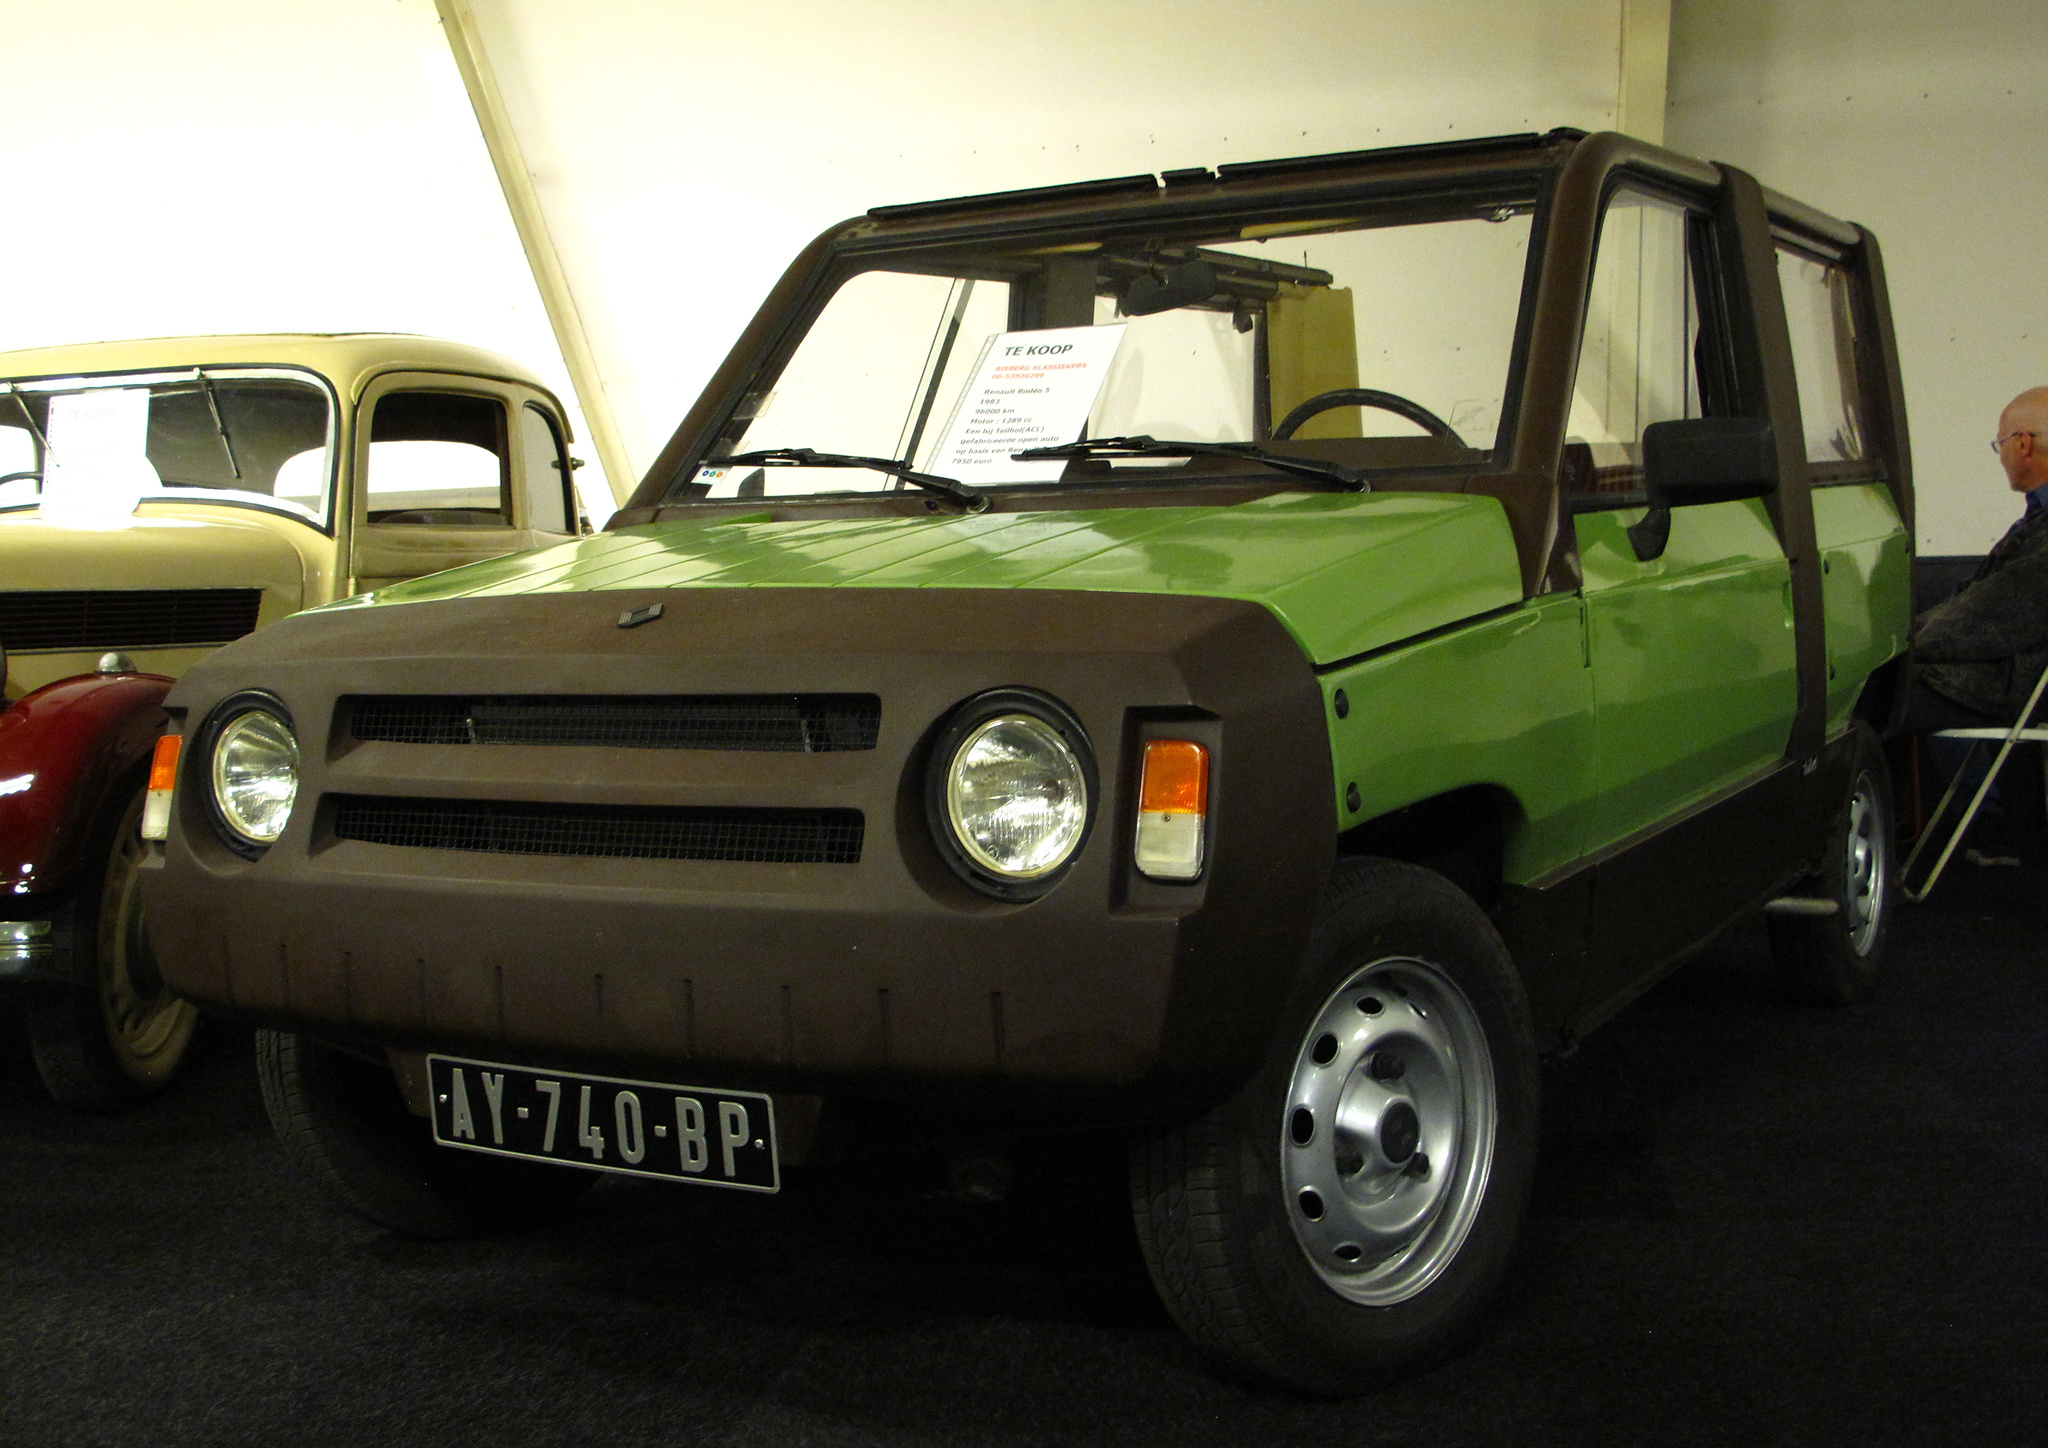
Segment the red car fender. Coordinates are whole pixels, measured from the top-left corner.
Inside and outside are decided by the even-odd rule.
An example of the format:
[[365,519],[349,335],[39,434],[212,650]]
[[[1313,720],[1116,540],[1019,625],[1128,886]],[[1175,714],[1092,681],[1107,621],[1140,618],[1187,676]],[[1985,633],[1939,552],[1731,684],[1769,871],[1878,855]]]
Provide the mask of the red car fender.
[[65,886],[81,869],[93,824],[110,804],[120,782],[146,761],[167,719],[161,705],[174,680],[162,676],[125,673],[81,676],[48,684],[0,712],[0,918],[7,918],[25,895],[42,895]]

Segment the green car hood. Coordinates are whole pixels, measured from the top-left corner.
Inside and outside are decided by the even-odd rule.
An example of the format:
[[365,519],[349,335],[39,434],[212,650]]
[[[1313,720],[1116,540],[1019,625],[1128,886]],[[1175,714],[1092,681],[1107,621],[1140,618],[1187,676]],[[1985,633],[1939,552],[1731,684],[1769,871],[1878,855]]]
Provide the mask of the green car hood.
[[490,560],[391,587],[341,606],[396,604],[468,597],[647,588],[835,587],[963,589],[1030,588],[1200,595],[1256,602],[1272,610],[1317,665],[1347,658],[1521,599],[1519,566],[1505,513],[1491,497],[1435,493],[1279,494],[1228,507],[1136,508],[894,518],[771,520],[768,515],[711,522],[664,521],[583,538],[549,549]]

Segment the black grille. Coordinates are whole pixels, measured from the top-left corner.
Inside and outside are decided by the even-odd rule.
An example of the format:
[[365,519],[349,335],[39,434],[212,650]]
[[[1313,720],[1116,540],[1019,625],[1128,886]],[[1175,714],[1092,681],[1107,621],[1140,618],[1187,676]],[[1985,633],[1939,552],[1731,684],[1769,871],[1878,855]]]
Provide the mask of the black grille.
[[497,696],[487,697],[365,696],[350,701],[349,730],[357,740],[420,744],[529,744],[738,751],[827,752],[874,749],[879,729],[880,698],[857,695],[687,696]]
[[386,845],[529,855],[686,859],[768,863],[857,863],[861,855],[865,818],[859,810],[602,806],[540,803],[336,796],[333,828],[338,837]]
[[0,591],[0,645],[13,650],[60,649],[95,650],[178,645],[218,645],[237,639],[255,629],[261,598],[260,589],[198,589],[182,590]]

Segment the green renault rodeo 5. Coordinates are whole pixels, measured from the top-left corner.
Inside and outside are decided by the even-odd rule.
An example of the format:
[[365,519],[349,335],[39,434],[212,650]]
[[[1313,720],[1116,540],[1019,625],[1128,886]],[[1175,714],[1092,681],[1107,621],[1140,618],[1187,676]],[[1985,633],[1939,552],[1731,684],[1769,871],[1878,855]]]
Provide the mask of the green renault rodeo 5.
[[1438,1354],[1470,1327],[1508,1263],[1537,1151],[1537,1067],[1729,923],[1767,911],[1784,984],[1799,997],[1847,1003],[1870,988],[1886,932],[1891,821],[1883,752],[1908,630],[1912,488],[1885,282],[1872,236],[1720,167],[1617,136],[1555,133],[1150,174],[872,210],[802,252],[605,533],[400,584],[280,622],[194,666],[167,700],[183,753],[145,888],[164,975],[184,997],[257,1023],[264,1099],[291,1154],[357,1211],[427,1236],[546,1215],[606,1170],[769,1193],[845,1119],[957,1144],[1084,1127],[1126,1132],[1138,1236],[1168,1310],[1215,1363],[1308,1393],[1354,1392]]

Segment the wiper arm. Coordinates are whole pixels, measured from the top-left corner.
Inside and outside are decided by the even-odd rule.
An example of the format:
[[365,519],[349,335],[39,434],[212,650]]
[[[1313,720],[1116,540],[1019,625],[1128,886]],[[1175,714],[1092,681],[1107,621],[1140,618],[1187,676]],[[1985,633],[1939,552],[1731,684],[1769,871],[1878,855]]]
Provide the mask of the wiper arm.
[[1157,439],[1144,435],[1084,439],[1073,443],[1035,448],[1012,454],[1014,460],[1061,459],[1130,456],[1178,457],[1214,456],[1244,459],[1283,473],[1355,492],[1371,490],[1364,472],[1335,463],[1280,454],[1251,443],[1220,443]]
[[243,481],[243,475],[230,437],[219,408],[212,380],[202,370],[196,374],[206,397],[216,432],[219,437],[233,476],[237,482]]
[[969,513],[978,514],[987,510],[990,504],[988,497],[952,479],[911,469],[900,461],[877,457],[820,452],[807,448],[774,448],[709,460],[717,465],[764,466],[862,467],[885,473],[952,501]]

